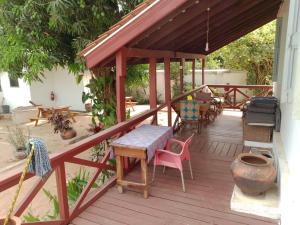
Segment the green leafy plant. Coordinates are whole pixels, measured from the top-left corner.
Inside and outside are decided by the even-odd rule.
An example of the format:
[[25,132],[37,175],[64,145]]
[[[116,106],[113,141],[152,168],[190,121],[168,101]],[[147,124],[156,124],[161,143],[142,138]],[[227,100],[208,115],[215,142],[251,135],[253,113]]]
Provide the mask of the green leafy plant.
[[[80,169],[76,176],[69,180],[68,179],[67,186],[67,196],[69,205],[72,206],[77,200],[82,192],[84,188],[87,184],[90,178],[90,174],[89,172],[85,170],[80,168]],[[30,212],[29,212],[23,216],[23,219],[28,222],[47,221],[51,220],[56,219],[59,217],[60,210],[59,208],[59,204],[57,196],[53,194],[49,191],[43,188],[43,192],[48,199],[49,201],[52,205],[52,209],[45,215],[41,217],[39,216],[34,215]],[[92,188],[98,188],[100,185],[97,183],[103,184],[107,178],[108,179],[112,174],[111,173],[107,171],[103,171],[98,181],[93,184]]]
[[48,119],[52,126],[53,124],[54,128],[54,133],[59,133],[57,132],[63,133],[64,131],[72,128],[71,123],[71,121],[69,120],[67,115],[63,115],[62,113],[53,113],[51,117]]
[[16,127],[7,127],[9,133],[8,134],[9,142],[14,146],[16,150],[25,150],[26,148],[26,144],[28,140],[30,137],[30,132],[28,128],[27,129],[27,133],[25,133],[24,129],[18,126],[14,126]]
[[115,86],[114,76],[110,74],[105,74],[101,76],[93,76],[89,83],[86,87],[89,88],[89,92],[83,92],[82,97],[82,103],[88,102],[92,102],[92,125],[97,126],[100,124],[104,124],[104,127],[110,127],[116,123],[116,110],[115,89],[114,84]]

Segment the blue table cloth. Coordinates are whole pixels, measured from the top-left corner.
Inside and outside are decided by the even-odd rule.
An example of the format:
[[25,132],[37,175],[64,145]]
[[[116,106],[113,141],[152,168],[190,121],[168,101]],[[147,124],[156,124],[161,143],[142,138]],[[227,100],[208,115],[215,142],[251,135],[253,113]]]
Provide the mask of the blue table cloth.
[[152,159],[155,153],[156,149],[162,149],[164,148],[166,144],[168,139],[169,139],[173,136],[173,132],[171,127],[162,126],[146,125],[146,124],[137,128],[123,136],[112,142],[112,145],[121,145],[125,147],[127,146],[133,148],[142,149],[146,149],[147,151],[147,158],[148,162]]

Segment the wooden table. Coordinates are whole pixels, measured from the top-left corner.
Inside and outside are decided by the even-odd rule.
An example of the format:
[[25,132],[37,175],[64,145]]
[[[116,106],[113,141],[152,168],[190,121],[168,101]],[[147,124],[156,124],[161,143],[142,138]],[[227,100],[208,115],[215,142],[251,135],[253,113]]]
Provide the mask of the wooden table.
[[74,117],[74,114],[70,111],[70,107],[68,106],[50,107],[39,106],[38,109],[37,117],[36,118],[32,118],[31,121],[35,121],[35,126],[37,126],[39,121],[39,120],[43,120],[47,119],[48,120],[53,114],[54,113],[61,113],[66,115],[70,118],[71,118],[73,122],[77,122],[76,121]]
[[125,99],[125,103],[126,109],[128,107],[132,108],[133,111],[135,111],[134,108],[134,106],[138,103],[133,101],[133,97],[131,96],[126,96]]
[[[149,193],[148,188],[148,175],[147,164],[152,158],[154,156],[155,150],[159,148],[162,149],[165,145],[168,139],[172,137],[173,133],[172,128],[168,127],[148,125],[142,125],[142,126],[128,133],[120,138],[116,140],[112,143],[114,154],[116,158],[117,175],[117,179],[118,191],[123,194],[123,187],[129,187],[141,189],[143,190],[144,198],[148,198]],[[141,163],[141,171],[142,183],[127,181],[124,179],[123,168],[124,168],[123,159],[125,157],[129,157],[139,159]]]

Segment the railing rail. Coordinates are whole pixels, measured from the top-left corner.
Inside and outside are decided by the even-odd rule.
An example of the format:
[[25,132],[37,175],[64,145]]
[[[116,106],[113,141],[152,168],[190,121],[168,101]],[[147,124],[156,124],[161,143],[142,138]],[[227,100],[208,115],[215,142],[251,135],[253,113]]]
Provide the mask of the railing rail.
[[[253,96],[264,96],[268,95],[269,92],[273,90],[273,86],[269,85],[241,85],[215,84],[213,85],[206,85],[211,89],[213,88],[218,89],[222,89],[222,97],[224,98],[224,102],[222,104],[223,108],[238,109],[247,101]],[[258,91],[258,93],[250,95],[244,92],[246,91],[243,90],[247,90]],[[239,101],[238,102],[238,98],[237,94],[244,98]]]
[[[20,217],[32,201],[42,188],[50,176],[54,172],[56,176],[58,199],[60,210],[60,218],[54,221],[50,221],[27,223],[22,223],[24,224],[39,225],[37,224],[50,225],[57,224],[62,225],[67,224],[100,197],[107,190],[114,185],[116,181],[115,177],[111,178],[108,182],[92,194],[93,195],[88,194],[100,173],[104,170],[114,170],[114,168],[107,164],[109,157],[109,152],[107,152],[100,162],[96,162],[83,159],[76,157],[78,155],[84,152],[102,142],[113,137],[124,134],[134,128],[140,123],[152,116],[155,117],[158,111],[167,106],[165,103],[156,108],[148,110],[124,122],[118,124],[78,142],[70,145],[60,152],[50,156],[50,159],[53,170],[45,179],[36,181],[29,192],[27,194],[20,202],[14,211],[14,215]],[[66,184],[67,180],[66,178],[65,163],[69,162],[94,168],[97,169],[72,208],[68,204]],[[0,178],[0,192],[4,191],[18,184],[21,174],[20,170]],[[178,101],[202,89],[205,86],[202,86],[193,90],[183,94],[173,99],[171,103]],[[29,173],[24,179],[31,179],[34,175]]]

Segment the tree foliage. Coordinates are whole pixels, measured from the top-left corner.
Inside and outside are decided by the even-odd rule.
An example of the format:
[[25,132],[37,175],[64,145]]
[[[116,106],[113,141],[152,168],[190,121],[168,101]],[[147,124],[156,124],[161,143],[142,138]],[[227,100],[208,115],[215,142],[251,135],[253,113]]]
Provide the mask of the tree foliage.
[[248,72],[248,84],[270,84],[271,80],[273,59],[274,53],[275,27],[275,21],[274,21],[250,33],[236,41],[209,55],[207,59],[207,68],[224,68],[231,69],[244,70]]
[[0,0],[0,70],[8,72],[11,77],[18,78],[23,78],[29,82],[39,80],[45,70],[50,70],[58,66],[67,67],[71,73],[77,74],[81,72],[85,69],[83,61],[76,54],[85,47],[87,43],[95,39],[99,35],[104,32],[143,0]]

